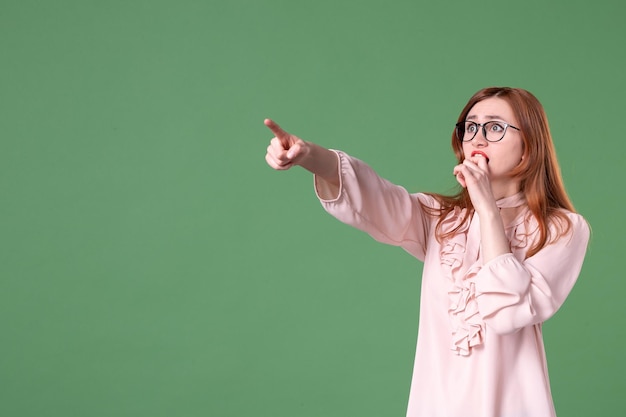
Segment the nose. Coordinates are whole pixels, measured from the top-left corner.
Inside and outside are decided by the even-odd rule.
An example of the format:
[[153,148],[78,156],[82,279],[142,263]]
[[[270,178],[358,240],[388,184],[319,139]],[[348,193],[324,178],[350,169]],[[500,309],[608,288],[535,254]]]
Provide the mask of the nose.
[[471,142],[472,142],[473,146],[478,147],[480,147],[487,146],[488,142],[486,139],[486,135],[485,128],[483,127],[482,126],[474,137]]

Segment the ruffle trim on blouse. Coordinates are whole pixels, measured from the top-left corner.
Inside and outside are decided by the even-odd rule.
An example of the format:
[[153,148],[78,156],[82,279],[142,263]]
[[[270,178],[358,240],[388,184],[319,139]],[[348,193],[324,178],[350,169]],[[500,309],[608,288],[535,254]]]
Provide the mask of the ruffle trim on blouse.
[[[441,231],[446,233],[459,227],[456,233],[442,242],[440,253],[441,266],[449,280],[451,285],[448,292],[449,304],[448,312],[452,331],[452,338],[451,349],[459,356],[470,356],[472,348],[480,345],[484,342],[485,324],[479,313],[476,299],[475,278],[482,266],[479,256],[478,242],[475,247],[467,248],[468,236],[471,226],[477,219],[472,218],[462,224],[467,210],[456,207],[442,222]],[[528,243],[528,236],[524,229],[524,215],[520,215],[507,229],[514,228],[511,234],[511,247],[513,251],[526,247]],[[516,207],[525,203],[521,194],[502,200],[498,207]],[[475,236],[474,241],[479,242],[479,236]],[[473,233],[479,233],[478,225]]]
[[[449,298],[449,307],[448,312],[452,328],[452,342],[451,349],[458,355],[466,356],[470,354],[470,349],[483,343],[484,323],[478,312],[478,305],[476,300],[474,284],[472,280],[480,269],[480,265],[474,264],[465,271],[462,270],[466,249],[467,235],[470,224],[469,220],[451,237],[442,242],[440,257],[441,265],[451,282],[451,287],[448,292]],[[466,209],[457,208],[442,222],[442,232],[447,232],[456,228],[463,220]]]

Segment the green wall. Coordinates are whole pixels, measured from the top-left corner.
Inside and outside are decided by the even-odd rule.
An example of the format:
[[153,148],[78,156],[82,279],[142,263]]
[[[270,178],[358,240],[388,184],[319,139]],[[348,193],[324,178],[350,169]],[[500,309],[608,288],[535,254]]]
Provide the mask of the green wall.
[[623,191],[624,140],[622,124],[626,86],[624,6],[618,1],[421,1],[265,0],[255,1],[145,0],[61,1],[0,0],[0,416],[273,416],[404,416],[417,329],[420,264],[401,250],[379,244],[326,215],[315,199],[310,176],[301,169],[279,174],[265,165],[264,154],[271,134],[262,123],[269,116],[303,138],[346,151],[368,162],[384,176],[414,191],[448,192],[454,184],[449,137],[456,117],[470,95],[483,86],[506,85],[526,88],[538,96],[548,112],[568,191],[595,230],[580,280],[562,310],[544,326],[554,396],[559,416],[616,415],[623,411],[624,342]]

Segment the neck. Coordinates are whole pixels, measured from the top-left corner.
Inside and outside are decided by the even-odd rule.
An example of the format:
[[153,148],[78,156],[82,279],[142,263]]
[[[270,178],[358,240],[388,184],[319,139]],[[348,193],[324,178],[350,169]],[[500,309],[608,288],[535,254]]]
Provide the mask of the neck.
[[512,196],[520,192],[520,186],[519,182],[515,181],[507,180],[509,181],[492,181],[491,186],[493,195],[496,201],[500,199]]

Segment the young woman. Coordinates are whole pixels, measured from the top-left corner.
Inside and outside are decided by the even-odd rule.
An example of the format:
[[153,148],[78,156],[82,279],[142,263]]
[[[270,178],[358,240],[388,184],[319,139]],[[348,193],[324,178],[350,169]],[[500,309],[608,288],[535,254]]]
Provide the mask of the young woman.
[[325,209],[341,221],[365,231],[378,241],[399,246],[424,262],[417,347],[407,413],[407,417],[533,417],[556,416],[551,396],[542,333],[542,323],[553,315],[564,302],[579,275],[589,239],[589,226],[574,209],[565,191],[543,107],[531,93],[522,89],[493,87],[478,91],[463,108],[452,136],[452,146],[459,163],[451,170],[462,188],[456,196],[420,193],[414,194],[381,178],[366,164],[340,151],[328,150],[283,131],[276,123],[268,119],[264,122],[275,134],[267,150],[266,161],[273,169],[284,170],[298,165],[314,173],[316,193]]

